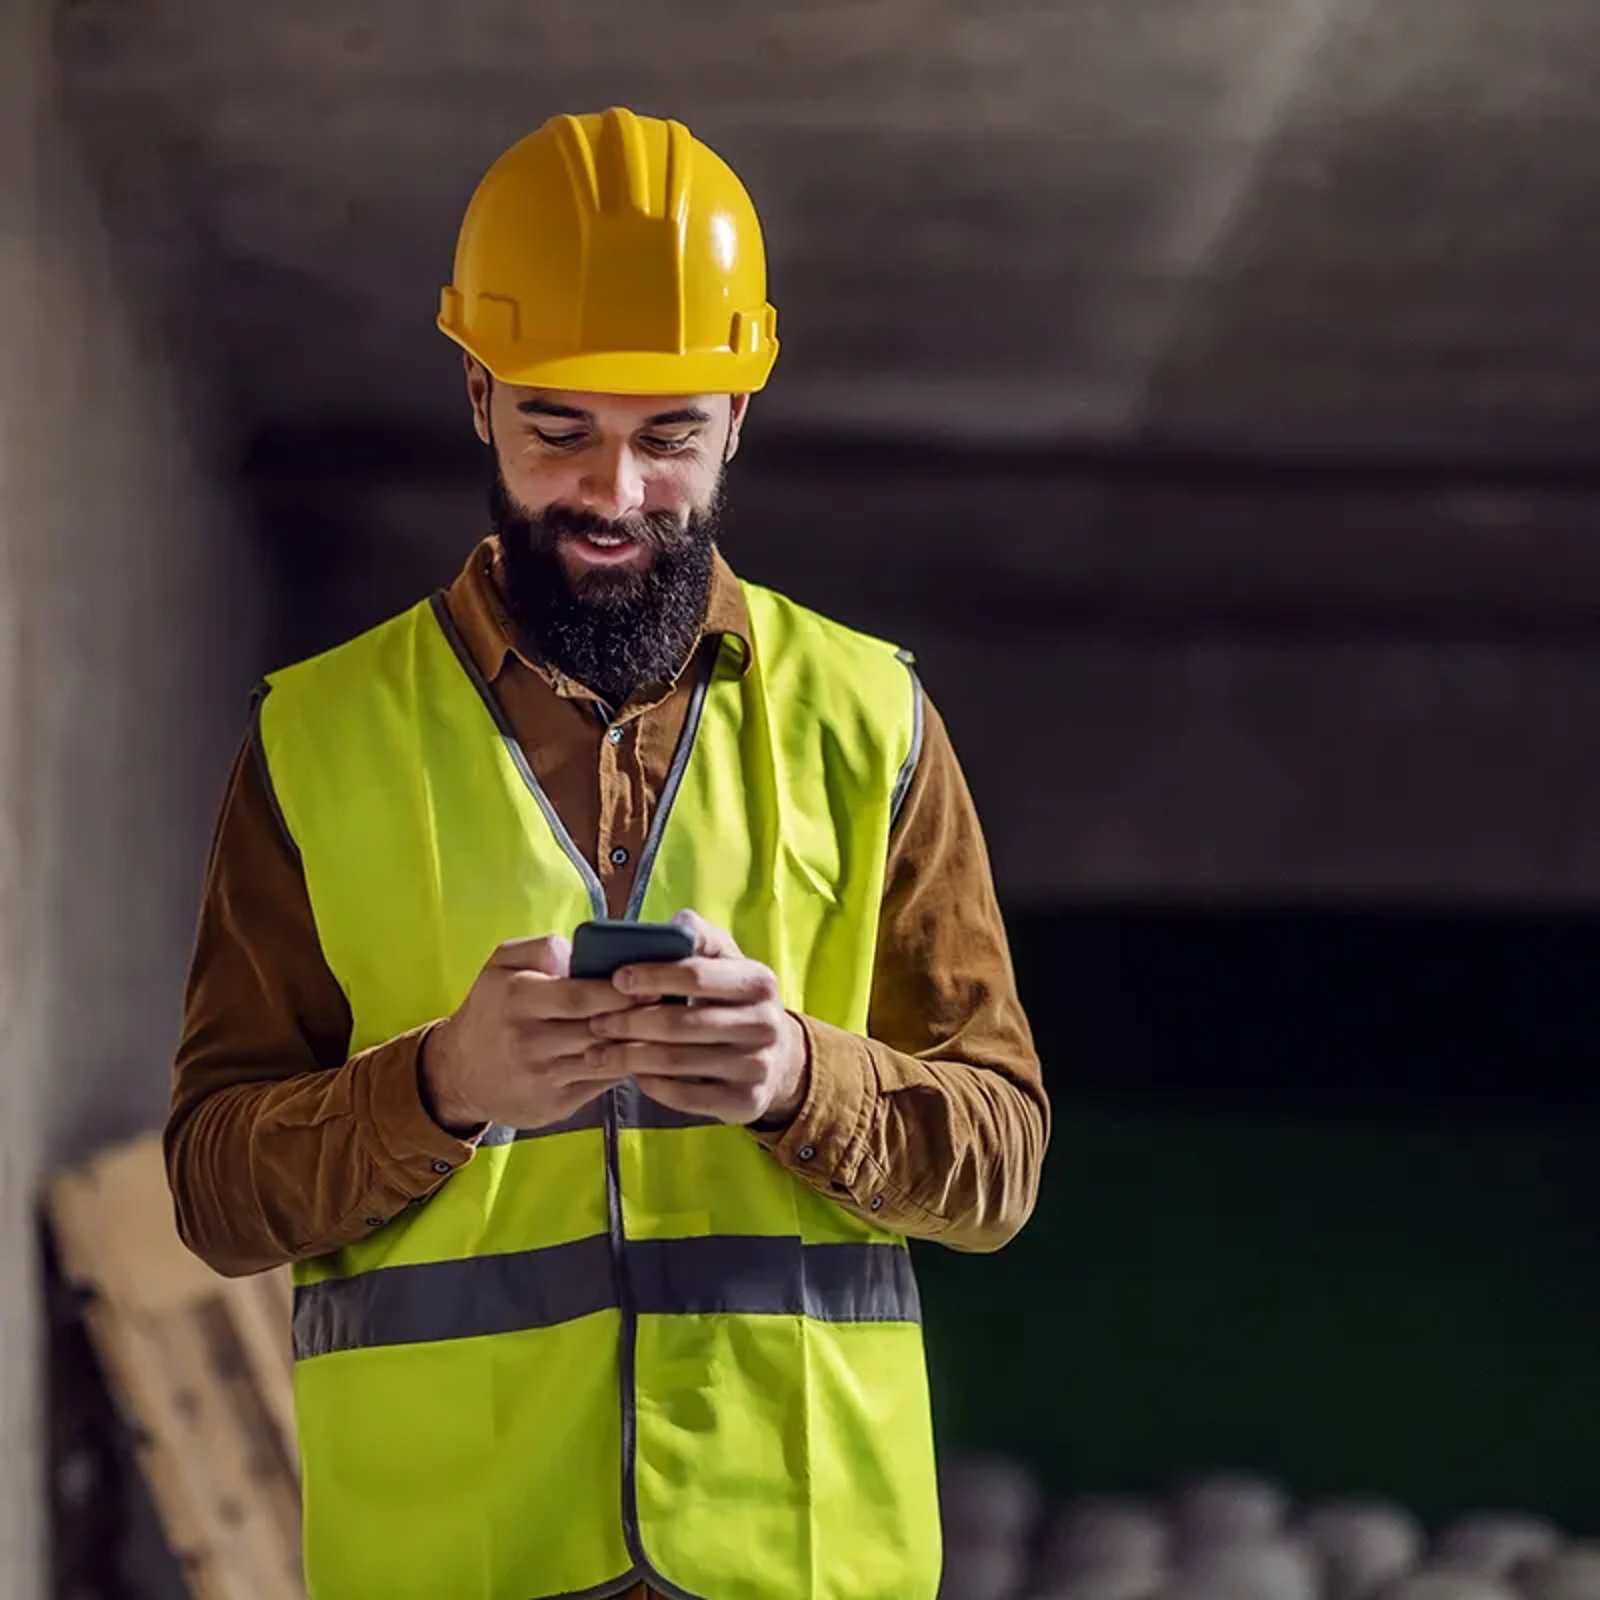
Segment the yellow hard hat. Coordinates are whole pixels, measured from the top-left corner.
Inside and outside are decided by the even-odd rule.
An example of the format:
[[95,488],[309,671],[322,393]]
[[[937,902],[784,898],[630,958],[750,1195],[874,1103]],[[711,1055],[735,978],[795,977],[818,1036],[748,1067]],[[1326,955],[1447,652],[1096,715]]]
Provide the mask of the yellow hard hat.
[[459,233],[452,283],[442,290],[438,326],[502,381],[516,385],[625,394],[746,393],[763,388],[778,352],[775,309],[767,303],[764,244],[755,208],[735,172],[682,125],[614,108],[602,114],[556,116],[506,151],[484,175],[468,207]]

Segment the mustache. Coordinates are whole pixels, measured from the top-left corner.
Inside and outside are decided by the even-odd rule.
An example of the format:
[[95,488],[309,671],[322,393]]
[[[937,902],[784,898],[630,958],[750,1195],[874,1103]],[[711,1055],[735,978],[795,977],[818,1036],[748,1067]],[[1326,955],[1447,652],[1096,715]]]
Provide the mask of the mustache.
[[550,505],[537,519],[550,537],[599,535],[627,537],[642,545],[660,550],[680,542],[689,531],[669,512],[659,511],[613,520],[582,509]]

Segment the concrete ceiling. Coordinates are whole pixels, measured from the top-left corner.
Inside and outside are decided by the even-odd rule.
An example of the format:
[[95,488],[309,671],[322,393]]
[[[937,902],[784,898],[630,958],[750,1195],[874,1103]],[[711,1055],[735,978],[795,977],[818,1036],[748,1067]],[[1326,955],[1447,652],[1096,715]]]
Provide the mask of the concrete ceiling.
[[831,0],[735,7],[722,0],[466,0],[359,7],[337,0],[58,0],[57,86],[159,361],[177,353],[233,459],[278,595],[275,661],[321,648],[449,579],[484,519],[454,350],[431,326],[462,206],[493,156],[552,112],[621,103],[681,118],[731,159],[762,207],[785,351],[735,472],[727,546],[741,572],[915,648],[972,772],[1007,895],[1174,893],[1600,896],[1593,728],[1600,704],[1600,317],[1600,5],[1587,0]]
[[738,8],[713,0],[350,5],[328,0],[64,0],[57,35],[62,97],[149,313],[213,382],[237,434],[357,418],[416,429],[460,428],[452,354],[430,325],[460,211],[478,174],[501,148],[554,111],[621,103],[682,118],[733,161],[763,208],[785,353],[764,408],[771,422],[834,430],[1385,457],[1592,459],[1600,418],[1600,206],[1600,7],[1582,0],[1250,0],[828,0]]

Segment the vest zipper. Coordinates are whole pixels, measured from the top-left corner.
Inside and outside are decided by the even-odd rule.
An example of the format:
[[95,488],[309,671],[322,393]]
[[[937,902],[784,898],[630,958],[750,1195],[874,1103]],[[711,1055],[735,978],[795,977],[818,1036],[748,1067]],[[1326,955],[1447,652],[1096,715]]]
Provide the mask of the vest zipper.
[[[637,1314],[626,1268],[620,1170],[619,1124],[624,1103],[629,1109],[628,1123],[639,1126],[637,1084],[630,1080],[607,1092],[605,1128],[608,1212],[622,1325],[620,1356],[622,1415],[622,1516],[626,1546],[644,1580],[669,1600],[699,1600],[692,1594],[673,1585],[655,1570],[643,1549],[636,1490],[637,1441],[636,1369],[637,1359]],[[697,737],[704,705],[721,648],[707,652],[641,856],[635,882],[624,914],[625,920],[638,920],[664,831]]]

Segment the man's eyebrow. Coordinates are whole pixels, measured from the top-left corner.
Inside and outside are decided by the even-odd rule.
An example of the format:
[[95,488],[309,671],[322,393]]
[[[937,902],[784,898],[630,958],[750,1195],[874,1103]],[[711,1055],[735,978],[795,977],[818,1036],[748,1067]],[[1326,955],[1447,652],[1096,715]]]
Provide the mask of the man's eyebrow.
[[539,415],[588,423],[595,421],[592,414],[578,408],[562,405],[551,401],[535,398],[518,402],[518,411],[528,415]]
[[[518,402],[518,410],[527,415],[542,416],[590,424],[595,420],[593,414],[578,408],[539,398],[532,398]],[[647,427],[661,427],[675,425],[704,425],[712,420],[709,413],[696,406],[691,406],[651,415],[643,425]]]
[[648,418],[645,425],[658,427],[679,424],[705,424],[712,420],[710,414],[698,407],[691,406],[654,415]]

